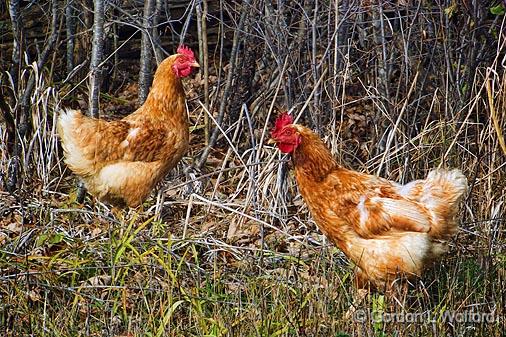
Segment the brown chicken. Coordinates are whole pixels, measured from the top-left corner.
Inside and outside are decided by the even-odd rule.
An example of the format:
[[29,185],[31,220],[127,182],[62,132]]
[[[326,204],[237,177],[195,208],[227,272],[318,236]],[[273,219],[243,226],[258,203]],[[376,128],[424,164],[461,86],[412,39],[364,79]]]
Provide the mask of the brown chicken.
[[189,140],[189,126],[185,103],[185,95],[181,78],[191,75],[192,69],[199,66],[192,51],[186,47],[180,46],[175,54],[165,59],[157,68],[149,94],[143,105],[134,112],[121,120],[109,121],[87,117],[77,110],[67,110],[60,115],[58,121],[58,129],[65,155],[65,162],[74,173],[82,178],[89,192],[100,199],[116,206],[136,207],[144,201],[154,187],[179,161],[187,151]]
[[295,170],[295,175],[300,191],[312,215],[321,231],[335,243],[356,266],[356,280],[358,288],[365,288],[369,285],[382,289],[400,275],[410,278],[420,275],[425,267],[445,251],[444,241],[450,238],[457,229],[456,215],[459,201],[467,188],[467,180],[460,170],[435,170],[428,173],[427,179],[414,181],[403,185],[375,176],[357,172],[344,168],[337,163],[324,143],[316,134],[306,127],[292,123],[292,118],[286,113],[277,118],[271,141],[276,143],[281,152],[291,154]]

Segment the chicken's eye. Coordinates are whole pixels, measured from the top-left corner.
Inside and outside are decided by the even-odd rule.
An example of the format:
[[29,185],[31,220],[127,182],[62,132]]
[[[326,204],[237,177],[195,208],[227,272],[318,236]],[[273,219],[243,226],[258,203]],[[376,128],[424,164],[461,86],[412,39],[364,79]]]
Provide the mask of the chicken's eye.
[[292,134],[292,130],[291,129],[287,129],[284,131],[284,135],[287,136],[293,135]]

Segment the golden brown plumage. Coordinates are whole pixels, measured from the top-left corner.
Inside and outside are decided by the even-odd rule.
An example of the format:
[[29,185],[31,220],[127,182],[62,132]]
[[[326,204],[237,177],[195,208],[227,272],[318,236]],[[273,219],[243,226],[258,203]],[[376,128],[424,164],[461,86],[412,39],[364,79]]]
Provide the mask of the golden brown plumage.
[[82,178],[89,192],[102,200],[118,206],[136,207],[145,200],[153,188],[178,162],[187,150],[189,139],[189,128],[185,104],[185,95],[180,78],[190,75],[192,67],[198,67],[191,50],[180,46],[178,53],[167,58],[159,65],[154,76],[152,87],[144,104],[134,112],[121,120],[109,121],[87,117],[77,110],[67,110],[60,115],[58,121],[58,129],[65,155],[65,162],[73,172]]
[[301,125],[291,124],[291,117],[285,114],[278,118],[272,137],[282,152],[291,153],[295,169],[295,176],[301,193],[321,231],[335,243],[357,266],[357,284],[360,288],[369,283],[379,287],[386,285],[400,274],[408,277],[419,276],[428,263],[441,255],[445,249],[444,241],[451,237],[457,228],[456,216],[460,199],[467,188],[467,180],[459,170],[436,170],[429,173],[426,179],[416,181],[403,185],[375,176],[357,172],[341,167],[334,159],[323,141],[311,130]]

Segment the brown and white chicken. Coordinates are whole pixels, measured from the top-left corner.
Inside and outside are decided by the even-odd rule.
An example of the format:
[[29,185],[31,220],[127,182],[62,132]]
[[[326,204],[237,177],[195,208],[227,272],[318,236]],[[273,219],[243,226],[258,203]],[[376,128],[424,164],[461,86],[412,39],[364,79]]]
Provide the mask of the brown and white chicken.
[[147,198],[154,187],[180,160],[187,150],[189,142],[189,127],[182,78],[189,76],[194,68],[199,66],[192,51],[188,47],[181,46],[174,55],[170,56],[160,63],[155,73],[151,89],[145,103],[133,113],[120,120],[110,121],[87,117],[77,110],[67,110],[58,117],[58,129],[65,155],[65,162],[72,171],[82,179],[89,192],[101,200],[119,206],[137,207]]
[[320,230],[341,249],[356,266],[356,281],[358,288],[366,288],[368,284],[383,289],[400,275],[410,278],[421,275],[430,262],[440,257],[445,250],[445,243],[457,230],[457,215],[460,201],[467,188],[467,180],[460,170],[432,170],[424,180],[416,180],[404,185],[375,176],[347,169],[338,164],[323,141],[312,131],[306,127],[292,123],[292,117],[285,113],[277,119],[271,137],[281,152],[291,154],[295,170],[295,176],[300,192]]

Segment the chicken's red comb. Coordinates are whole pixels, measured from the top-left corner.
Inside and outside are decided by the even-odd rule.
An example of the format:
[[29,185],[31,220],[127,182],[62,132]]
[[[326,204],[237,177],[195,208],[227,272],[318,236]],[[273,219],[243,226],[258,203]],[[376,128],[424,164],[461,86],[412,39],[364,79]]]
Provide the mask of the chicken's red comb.
[[182,45],[178,47],[177,52],[179,54],[181,54],[193,59],[194,58],[194,54],[192,50],[186,46],[184,45]]
[[280,130],[287,125],[292,124],[293,120],[292,116],[290,115],[286,112],[284,112],[277,118],[275,122],[275,126],[274,131],[278,131]]

